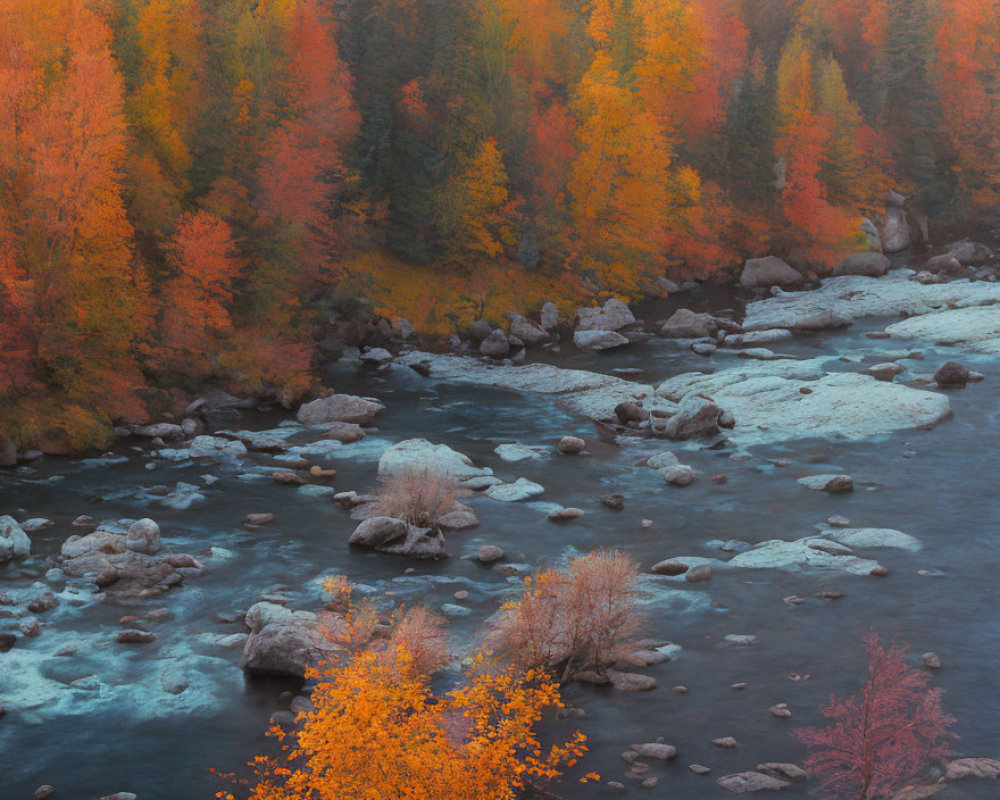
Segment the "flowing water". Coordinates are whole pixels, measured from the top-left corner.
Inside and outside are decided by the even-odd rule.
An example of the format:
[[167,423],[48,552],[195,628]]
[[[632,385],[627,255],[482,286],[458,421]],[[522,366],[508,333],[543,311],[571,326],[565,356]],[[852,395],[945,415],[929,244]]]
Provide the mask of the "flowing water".
[[[565,697],[586,712],[577,723],[591,740],[585,769],[628,783],[630,793],[695,800],[730,796],[713,779],[767,761],[801,762],[806,752],[793,736],[794,727],[821,723],[818,710],[831,696],[855,692],[867,671],[860,639],[871,627],[910,643],[915,665],[924,651],[937,651],[945,667],[932,676],[957,724],[956,755],[1000,757],[1000,623],[996,621],[1000,528],[996,467],[1000,435],[1000,372],[993,361],[959,355],[987,380],[949,394],[956,417],[931,431],[909,431],[865,442],[803,441],[751,448],[747,461],[687,444],[681,455],[703,478],[684,490],[667,487],[656,471],[634,466],[642,457],[677,445],[651,439],[620,446],[599,440],[592,424],[561,411],[548,397],[442,384],[401,367],[377,373],[346,359],[328,368],[327,383],[339,391],[377,396],[387,404],[374,435],[314,462],[337,468],[337,490],[373,491],[378,458],[388,445],[413,436],[446,443],[505,478],[527,477],[546,487],[538,501],[582,508],[585,516],[561,525],[548,521],[544,505],[471,498],[482,525],[447,537],[452,559],[430,564],[352,550],[345,543],[356,522],[325,499],[269,480],[275,457],[255,453],[239,464],[163,462],[135,439],[121,442],[107,458],[48,459],[0,475],[0,513],[50,518],[56,525],[33,534],[33,557],[0,570],[0,587],[16,598],[36,590],[79,513],[105,519],[152,517],[161,525],[167,549],[198,554],[217,546],[206,574],[138,608],[97,601],[84,581],[55,580],[62,604],[42,617],[44,630],[0,657],[0,701],[9,711],[0,723],[0,798],[28,798],[42,782],[56,786],[59,798],[95,798],[117,791],[135,791],[142,800],[205,799],[224,786],[209,770],[238,771],[249,756],[266,746],[263,733],[277,708],[279,687],[244,683],[238,652],[214,644],[221,635],[245,631],[241,624],[219,621],[282,586],[292,608],[317,608],[322,602],[321,577],[342,572],[367,590],[438,608],[449,602],[469,610],[449,626],[457,650],[463,648],[519,579],[468,559],[484,543],[499,544],[524,569],[599,547],[622,548],[646,567],[673,555],[721,556],[717,542],[801,538],[835,513],[857,526],[896,528],[922,540],[921,552],[863,551],[892,570],[887,578],[764,570],[724,571],[700,585],[649,576],[642,586],[647,635],[682,647],[670,662],[641,670],[660,682],[652,693],[625,694],[598,687],[570,685]],[[643,383],[728,363],[732,353],[703,359],[679,343],[656,339],[601,355],[565,352],[538,356],[559,365],[601,371],[638,366]],[[881,352],[898,346],[865,337],[888,322],[872,320],[840,332],[800,337],[770,346],[797,357],[828,356],[837,369],[861,369],[839,356],[850,351]],[[661,781],[650,791],[622,778],[627,765],[617,757],[630,744],[660,738],[679,749],[677,761],[650,769]],[[590,456],[505,464],[492,451],[504,441],[550,447],[565,433],[587,437]],[[116,644],[119,616],[167,607],[173,618],[150,625],[158,641],[142,647]],[[202,486],[205,499],[184,510],[163,507],[149,488],[180,482]],[[805,490],[795,478],[818,472],[851,474],[858,488],[847,496]],[[950,786],[943,798],[987,800],[999,791],[993,782],[971,780]],[[285,417],[245,412],[242,419],[214,419],[213,427],[271,428]],[[182,664],[191,686],[177,696],[163,692],[159,676],[170,663]],[[568,779],[553,789],[566,798],[604,797],[615,792]],[[275,523],[252,531],[240,526],[246,513],[275,512]],[[952,353],[922,343],[928,373]],[[626,510],[614,513],[598,503],[609,492],[626,495]],[[725,647],[724,636],[756,634],[753,647]],[[641,309],[646,320],[662,319],[671,309],[664,303]],[[723,751],[709,742],[721,736],[735,736],[740,747]],[[793,719],[775,719],[767,708],[787,702]],[[806,798],[809,784],[796,784],[784,792],[788,798]],[[815,598],[826,589],[845,593],[837,602]],[[713,768],[702,778],[686,768],[696,762]],[[807,599],[801,606],[782,602],[793,594]],[[729,480],[721,486],[707,479],[720,472]]]

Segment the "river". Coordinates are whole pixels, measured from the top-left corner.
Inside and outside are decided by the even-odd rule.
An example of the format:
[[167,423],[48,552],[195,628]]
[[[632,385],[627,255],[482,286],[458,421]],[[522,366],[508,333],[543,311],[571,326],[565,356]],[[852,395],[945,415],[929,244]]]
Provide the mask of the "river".
[[[600,440],[592,423],[561,410],[550,397],[437,382],[400,365],[379,373],[347,357],[325,369],[326,385],[384,401],[375,434],[314,462],[337,469],[337,490],[373,491],[378,457],[392,443],[415,436],[443,442],[507,478],[526,477],[546,487],[538,501],[583,509],[581,519],[554,524],[538,502],[502,503],[479,496],[469,499],[482,524],[447,536],[451,559],[430,564],[348,549],[347,539],[356,522],[326,499],[269,480],[274,457],[255,453],[237,463],[168,462],[152,457],[147,442],[130,437],[102,458],[49,458],[0,474],[0,510],[22,519],[45,516],[56,524],[32,534],[33,557],[0,569],[0,587],[16,599],[46,585],[63,602],[42,616],[43,632],[0,656],[2,798],[29,798],[40,783],[56,786],[57,797],[90,800],[118,791],[134,791],[143,800],[205,799],[224,786],[209,770],[236,771],[260,748],[281,687],[246,683],[237,665],[241,651],[218,648],[218,637],[246,630],[230,618],[269,592],[283,591],[292,608],[314,608],[322,604],[321,577],[341,572],[372,594],[390,592],[407,603],[463,605],[469,614],[454,617],[450,629],[456,650],[465,647],[518,579],[469,559],[481,543],[499,544],[524,569],[599,547],[622,548],[646,569],[667,556],[721,556],[713,542],[803,538],[832,515],[844,515],[856,526],[899,529],[921,540],[922,551],[865,551],[891,570],[886,578],[804,571],[731,570],[698,585],[649,577],[642,584],[647,637],[680,645],[672,662],[640,670],[660,682],[654,692],[633,694],[571,684],[564,696],[587,713],[576,721],[591,740],[585,769],[629,784],[629,794],[704,800],[730,796],[713,779],[769,761],[802,763],[806,750],[793,736],[794,727],[821,724],[820,706],[861,686],[867,667],[860,639],[870,628],[909,642],[914,665],[927,650],[938,653],[944,666],[932,675],[956,721],[956,755],[1000,757],[1000,623],[996,621],[1000,528],[996,465],[1000,444],[1000,373],[995,359],[922,342],[906,343],[923,352],[922,372],[953,357],[986,374],[986,381],[949,393],[955,418],[928,431],[911,430],[864,441],[802,440],[747,448],[747,457],[644,438],[622,446]],[[169,549],[197,554],[220,547],[204,575],[137,607],[100,602],[81,580],[46,579],[49,564],[81,513],[104,519],[154,517]],[[601,373],[624,367],[643,369],[637,379],[654,384],[674,374],[711,368],[733,356],[698,357],[684,343],[655,338],[609,353],[541,352],[538,360]],[[869,318],[841,331],[802,335],[769,346],[797,358],[827,357],[833,370],[858,371],[857,359],[899,346],[866,337],[893,320]],[[622,778],[627,766],[618,756],[631,744],[660,738],[679,749],[676,761],[650,769],[661,781],[649,792]],[[566,433],[586,437],[589,456],[506,464],[492,451],[504,441],[551,448]],[[685,489],[667,487],[657,471],[635,466],[641,457],[670,448],[703,476]],[[116,644],[120,616],[163,607],[172,618],[153,624],[158,641],[141,647]],[[857,490],[844,496],[809,491],[795,479],[816,472],[850,474]],[[209,428],[272,429],[289,415],[243,411],[242,418],[214,416]],[[164,507],[151,486],[201,485],[204,498],[185,509]],[[951,785],[942,797],[955,800],[996,798],[995,783],[969,780]],[[162,691],[160,674],[171,663],[182,664],[191,685],[177,695]],[[566,781],[552,788],[569,799],[614,796],[613,790]],[[646,305],[637,314],[649,320],[664,319],[683,298]],[[240,524],[249,512],[274,512],[276,522],[251,531]],[[598,501],[609,492],[626,496],[626,509],[616,514]],[[754,634],[755,647],[725,647],[726,634]],[[706,294],[695,306],[716,309],[733,303],[725,296]],[[788,798],[805,798],[811,785],[798,782],[783,792]],[[767,708],[787,702],[793,718],[776,719]],[[735,736],[740,746],[724,751],[710,741]],[[712,768],[704,778],[687,770],[695,762]],[[814,597],[828,589],[845,595],[834,602]]]

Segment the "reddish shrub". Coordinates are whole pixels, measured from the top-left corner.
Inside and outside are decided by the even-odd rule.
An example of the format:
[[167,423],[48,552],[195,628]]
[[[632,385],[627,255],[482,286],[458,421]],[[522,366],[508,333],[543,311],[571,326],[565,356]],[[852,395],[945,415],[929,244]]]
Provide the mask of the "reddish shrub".
[[941,689],[929,688],[930,675],[906,665],[903,660],[906,648],[894,640],[887,649],[881,646],[878,635],[873,632],[864,640],[869,659],[869,678],[861,692],[842,700],[835,698],[821,712],[834,722],[826,727],[796,730],[796,735],[812,752],[805,763],[806,769],[826,779],[818,791],[825,797],[834,800],[870,800],[891,796],[919,773],[932,759],[944,759],[949,753],[948,739],[954,736],[947,730],[955,719],[942,710],[940,702]]

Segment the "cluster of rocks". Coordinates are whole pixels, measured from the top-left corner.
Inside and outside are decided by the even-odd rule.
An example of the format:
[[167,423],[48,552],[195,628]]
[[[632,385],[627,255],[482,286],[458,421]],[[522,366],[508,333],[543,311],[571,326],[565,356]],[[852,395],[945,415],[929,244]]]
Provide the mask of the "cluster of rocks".
[[185,578],[200,575],[204,570],[203,562],[188,554],[163,552],[159,525],[151,519],[146,518],[135,521],[126,520],[115,523],[104,523],[90,534],[70,536],[63,544],[58,564],[63,573],[68,576],[93,578],[98,590],[119,600],[130,600],[156,597],[183,583]]

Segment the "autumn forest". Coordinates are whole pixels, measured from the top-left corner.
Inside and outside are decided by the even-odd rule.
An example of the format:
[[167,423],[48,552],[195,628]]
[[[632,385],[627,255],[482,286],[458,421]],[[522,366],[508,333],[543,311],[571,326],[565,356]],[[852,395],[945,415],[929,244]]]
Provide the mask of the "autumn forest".
[[868,247],[861,223],[884,212],[887,190],[906,194],[912,211],[932,220],[966,219],[995,210],[1000,190],[1000,13],[996,0],[170,0],[5,0],[0,9],[0,425],[16,448],[78,449],[108,443],[114,422],[146,420],[160,393],[213,382],[237,393],[273,394],[287,406],[313,387],[316,343],[333,320],[406,317],[423,334],[450,334],[480,317],[597,297],[633,300],[658,290],[657,281],[724,276],[748,257],[774,253],[821,276],[842,256]]

